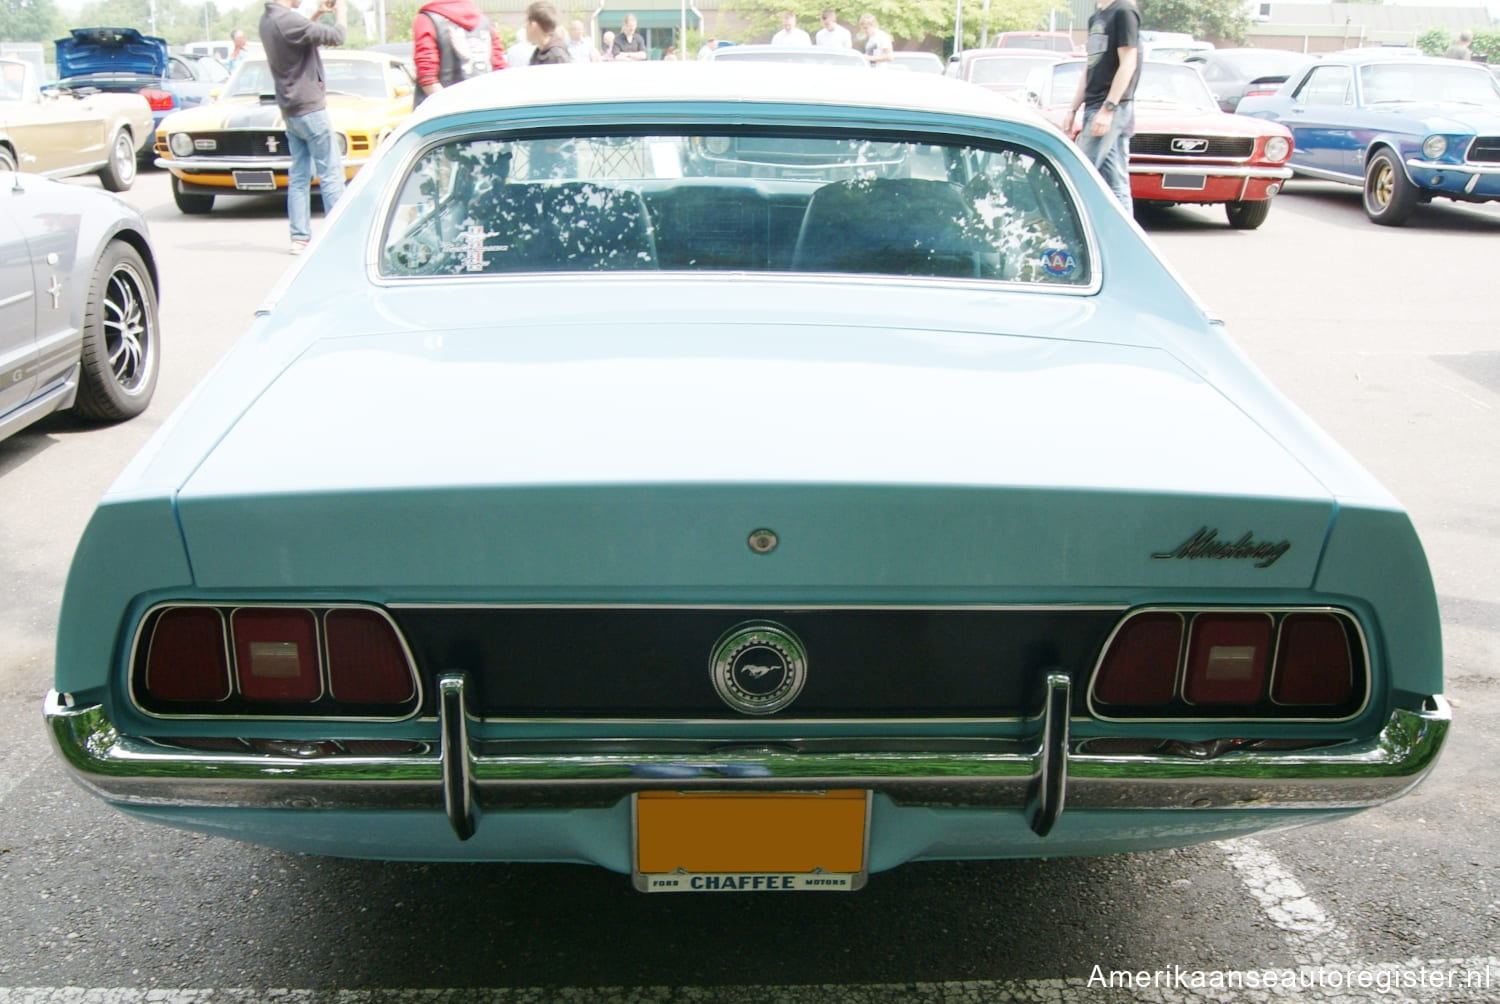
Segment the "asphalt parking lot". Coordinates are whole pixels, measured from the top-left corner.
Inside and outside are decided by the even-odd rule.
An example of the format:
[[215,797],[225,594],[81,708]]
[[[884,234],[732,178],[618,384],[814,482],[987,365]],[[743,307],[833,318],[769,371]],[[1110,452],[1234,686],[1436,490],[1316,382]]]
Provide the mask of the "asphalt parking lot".
[[[288,263],[286,223],[276,200],[227,200],[210,217],[181,217],[171,203],[165,173],[145,172],[127,198],[147,211],[162,261],[165,359],[157,400],[139,421],[94,431],[57,417],[0,445],[0,912],[0,1003],[114,1002],[779,1001],[905,1002],[1500,1001],[1500,579],[1500,333],[1495,314],[1500,208],[1433,204],[1401,230],[1370,225],[1354,189],[1294,181],[1259,232],[1231,231],[1219,209],[1173,209],[1144,219],[1154,243],[1276,384],[1391,488],[1409,509],[1431,558],[1444,619],[1448,688],[1457,719],[1445,757],[1428,782],[1402,800],[1334,824],[1179,850],[1086,859],[914,864],[873,876],[866,890],[847,896],[643,897],[620,875],[578,866],[428,865],[313,859],[150,826],[111,812],[70,783],[44,744],[39,702],[50,681],[52,633],[69,555],[100,491],[236,337]],[[1322,973],[1313,986],[1279,982],[1292,972]]]

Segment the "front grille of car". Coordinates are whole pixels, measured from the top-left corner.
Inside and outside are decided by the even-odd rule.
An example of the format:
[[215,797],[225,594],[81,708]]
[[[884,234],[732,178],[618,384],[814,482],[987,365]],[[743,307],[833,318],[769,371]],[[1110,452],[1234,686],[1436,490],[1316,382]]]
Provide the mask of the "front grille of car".
[[[289,157],[287,139],[284,132],[273,130],[247,130],[209,133],[194,133],[195,150],[193,155],[199,157],[230,157],[235,158],[260,157],[283,159]],[[203,145],[210,142],[214,145],[211,149]]]
[[[1250,158],[1254,151],[1255,140],[1251,138],[1200,136],[1165,133],[1157,134],[1139,133],[1131,138],[1129,148],[1131,155],[1191,159],[1227,159],[1242,160]],[[1202,149],[1183,149],[1184,146],[1195,147],[1203,143]]]
[[716,692],[710,668],[715,645],[736,626],[769,621],[792,632],[806,651],[805,685],[794,701],[772,717],[802,719],[857,719],[1013,717],[1038,713],[1048,670],[1072,671],[1080,692],[1107,636],[1120,618],[1120,611],[1083,609],[927,609],[435,608],[416,607],[391,610],[429,683],[439,674],[466,673],[471,712],[485,718],[660,719],[746,720],[746,713],[731,708]]
[[1470,145],[1466,159],[1471,162],[1482,163],[1500,163],[1500,136],[1479,136],[1474,139]]

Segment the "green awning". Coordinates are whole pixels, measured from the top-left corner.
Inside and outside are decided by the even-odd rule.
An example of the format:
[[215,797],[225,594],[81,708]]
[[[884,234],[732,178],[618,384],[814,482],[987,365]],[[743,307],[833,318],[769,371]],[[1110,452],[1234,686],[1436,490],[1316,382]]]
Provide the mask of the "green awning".
[[[680,7],[667,10],[627,10],[615,11],[606,9],[599,14],[600,29],[620,32],[624,18],[627,13],[635,13],[638,28],[643,29],[681,27],[682,14]],[[701,30],[702,26],[699,18],[690,7],[687,11],[687,24],[689,28]]]

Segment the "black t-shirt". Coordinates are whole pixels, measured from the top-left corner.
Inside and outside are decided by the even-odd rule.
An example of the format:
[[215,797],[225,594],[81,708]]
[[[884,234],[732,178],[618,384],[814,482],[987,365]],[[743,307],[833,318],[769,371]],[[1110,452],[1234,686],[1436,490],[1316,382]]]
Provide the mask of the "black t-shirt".
[[623,53],[647,52],[646,42],[643,36],[638,32],[627,39],[623,32],[616,36],[611,49],[612,53],[617,56]]
[[[1118,50],[1123,47],[1139,49],[1140,12],[1131,0],[1115,0],[1108,7],[1097,11],[1090,17],[1087,50],[1087,78],[1084,99],[1085,107],[1094,107],[1102,104],[1106,99],[1119,65]],[[1132,99],[1140,73],[1140,64],[1138,59],[1134,76],[1121,97],[1122,102]]]

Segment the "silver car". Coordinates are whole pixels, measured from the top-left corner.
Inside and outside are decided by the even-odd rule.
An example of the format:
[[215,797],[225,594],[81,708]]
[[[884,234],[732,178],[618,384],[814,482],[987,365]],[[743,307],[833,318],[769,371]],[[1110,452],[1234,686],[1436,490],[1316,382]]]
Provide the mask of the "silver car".
[[126,203],[105,193],[32,175],[0,171],[0,375],[0,439],[56,411],[70,408],[87,420],[110,422],[132,418],[146,408],[155,389],[159,364],[158,273],[144,218]]

